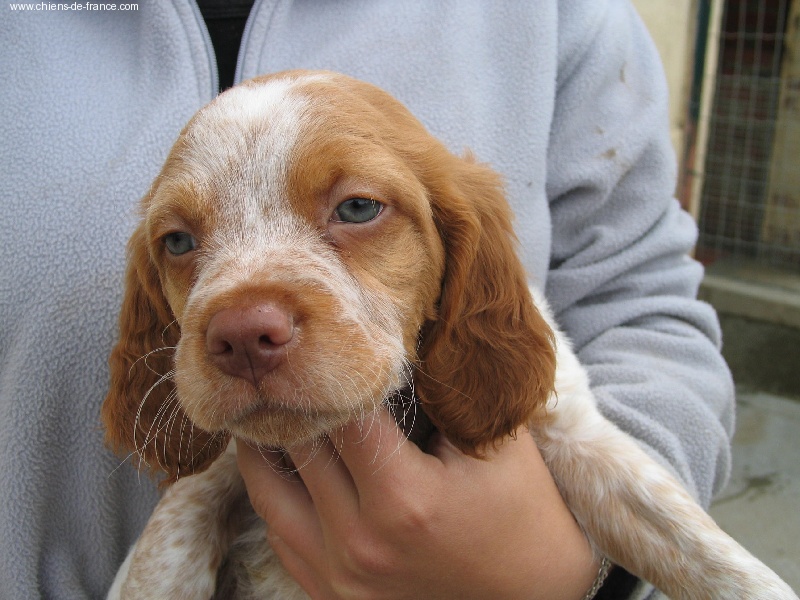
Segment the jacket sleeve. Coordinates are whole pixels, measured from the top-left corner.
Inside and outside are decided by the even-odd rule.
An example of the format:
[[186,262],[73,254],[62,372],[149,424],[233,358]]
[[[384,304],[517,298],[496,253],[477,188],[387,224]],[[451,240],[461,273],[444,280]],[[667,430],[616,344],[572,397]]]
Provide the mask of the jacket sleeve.
[[715,311],[695,298],[703,268],[688,255],[696,239],[696,226],[674,198],[676,167],[668,129],[666,85],[658,54],[637,14],[626,0],[559,2],[559,71],[556,103],[548,157],[547,193],[552,215],[553,241],[547,292],[557,319],[572,339],[589,376],[603,414],[640,442],[648,453],[670,468],[706,508],[728,478],[734,413],[734,393],[730,374],[720,354],[720,333]]
[[[727,480],[730,467],[730,443],[734,419],[734,392],[730,373],[720,353],[720,329],[713,309],[695,298],[703,268],[688,256],[696,238],[696,226],[673,197],[676,180],[675,154],[669,139],[666,84],[658,54],[637,14],[626,0],[559,2],[559,73],[548,157],[547,190],[552,222],[552,250],[546,290],[558,322],[570,336],[587,371],[602,413],[637,440],[650,455],[670,469],[705,508]],[[622,570],[616,570],[598,597],[655,598],[657,593]]]

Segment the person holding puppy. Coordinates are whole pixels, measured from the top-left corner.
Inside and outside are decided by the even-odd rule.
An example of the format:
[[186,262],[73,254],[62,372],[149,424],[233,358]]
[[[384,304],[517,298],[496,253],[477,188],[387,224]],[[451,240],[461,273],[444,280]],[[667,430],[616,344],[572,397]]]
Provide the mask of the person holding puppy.
[[[0,299],[0,592],[10,598],[101,598],[157,500],[157,487],[104,447],[97,415],[107,386],[106,358],[115,338],[125,251],[137,207],[185,121],[224,87],[253,76],[290,68],[326,68],[373,82],[396,96],[455,152],[468,148],[504,175],[525,265],[533,280],[544,286],[559,323],[572,338],[604,413],[679,477],[705,506],[726,479],[733,419],[733,387],[719,349],[719,330],[713,310],[694,299],[703,269],[687,256],[697,233],[673,197],[677,169],[667,130],[666,87],[655,48],[630,4],[623,0],[504,3],[456,2],[255,2],[236,22],[211,5],[202,11],[190,0],[145,1],[134,10],[21,12],[4,6],[2,117],[2,248]],[[270,541],[291,573],[314,598],[432,597],[430,582],[437,581],[436,597],[505,597],[582,598],[592,586],[599,568],[559,496],[531,438],[519,435],[481,463],[442,443],[433,455],[407,445],[391,477],[354,478],[351,471],[369,452],[347,456],[348,469],[325,473],[314,464],[300,474],[303,483],[270,481],[253,455],[244,450],[239,463],[257,510],[270,522]],[[344,507],[353,507],[354,494],[379,493],[403,512],[405,502],[427,501],[414,520],[389,529],[375,512],[318,511],[320,484]],[[651,588],[616,569],[599,594],[617,598],[653,598]],[[354,530],[373,551],[355,562],[345,551]],[[217,38],[217,29],[238,29],[241,40]],[[225,51],[236,56],[235,72],[223,66]],[[501,485],[512,486],[499,500],[495,490]]]

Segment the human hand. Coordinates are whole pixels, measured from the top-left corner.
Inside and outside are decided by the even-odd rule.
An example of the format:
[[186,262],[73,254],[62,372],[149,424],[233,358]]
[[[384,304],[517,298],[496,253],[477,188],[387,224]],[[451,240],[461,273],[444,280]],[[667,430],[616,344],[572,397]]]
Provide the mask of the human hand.
[[303,445],[288,451],[301,476],[283,474],[264,459],[280,466],[283,453],[257,450],[238,440],[238,462],[254,508],[269,525],[268,540],[290,574],[315,599],[485,598],[580,599],[590,587],[598,568],[590,547],[563,501],[531,436],[525,430],[487,452],[484,460],[466,456],[437,433],[425,453],[406,441],[387,410],[379,410],[362,424],[350,423],[333,440],[325,439],[320,446]]

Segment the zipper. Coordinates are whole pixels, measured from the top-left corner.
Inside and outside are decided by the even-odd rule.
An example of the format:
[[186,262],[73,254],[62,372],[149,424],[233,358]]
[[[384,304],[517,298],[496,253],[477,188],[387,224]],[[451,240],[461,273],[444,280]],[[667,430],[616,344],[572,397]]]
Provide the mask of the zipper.
[[219,85],[219,75],[214,48],[202,14],[195,0],[188,0],[203,38],[206,54],[209,64],[211,75],[211,86],[208,102],[218,95]]
[[243,78],[242,74],[245,49],[248,45],[251,32],[257,13],[266,0],[255,0],[248,16],[242,35],[238,53],[236,66],[233,83],[235,85],[240,84]]

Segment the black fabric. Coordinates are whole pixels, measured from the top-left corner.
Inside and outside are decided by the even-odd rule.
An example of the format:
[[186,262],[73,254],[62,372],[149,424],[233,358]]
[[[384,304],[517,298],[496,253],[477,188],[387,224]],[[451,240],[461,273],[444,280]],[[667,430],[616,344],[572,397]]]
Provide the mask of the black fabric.
[[620,600],[625,598],[629,598],[638,583],[638,579],[620,567],[616,566],[612,569],[603,585],[595,596],[595,600]]
[[255,0],[196,0],[205,22],[214,48],[219,76],[219,91],[223,91],[233,85],[239,50],[248,16]]

